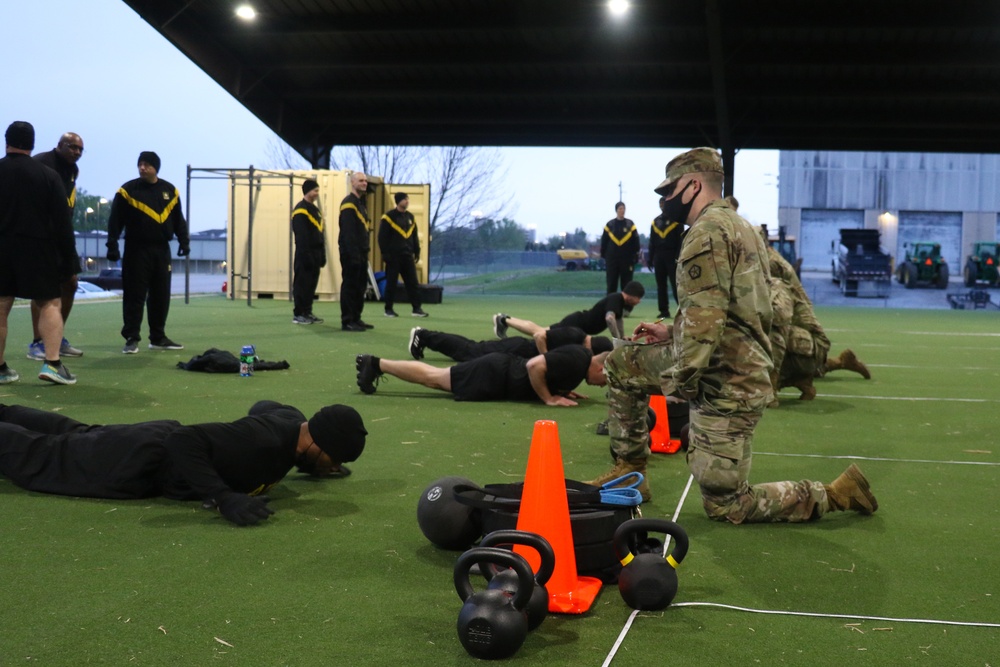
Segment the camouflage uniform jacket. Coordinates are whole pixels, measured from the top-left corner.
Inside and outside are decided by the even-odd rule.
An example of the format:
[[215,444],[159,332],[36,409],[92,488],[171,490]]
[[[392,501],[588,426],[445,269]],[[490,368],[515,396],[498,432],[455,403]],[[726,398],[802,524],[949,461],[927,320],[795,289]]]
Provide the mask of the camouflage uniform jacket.
[[660,380],[666,394],[669,387],[696,403],[708,403],[722,412],[761,412],[773,396],[769,375],[772,365],[769,337],[772,317],[767,250],[758,233],[722,200],[715,200],[703,210],[686,234],[680,253],[677,272],[680,306],[674,329],[675,365],[664,372]]

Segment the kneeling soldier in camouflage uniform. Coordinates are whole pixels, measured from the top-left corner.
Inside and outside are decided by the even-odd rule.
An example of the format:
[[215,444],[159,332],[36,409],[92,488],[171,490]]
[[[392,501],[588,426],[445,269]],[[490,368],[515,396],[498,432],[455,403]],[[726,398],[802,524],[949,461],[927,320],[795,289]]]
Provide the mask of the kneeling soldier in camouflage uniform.
[[[655,191],[665,197],[664,215],[691,226],[684,239],[678,265],[679,310],[673,326],[641,323],[633,336],[641,344],[621,346],[610,355],[605,365],[609,389],[609,429],[617,462],[613,469],[592,482],[599,485],[630,471],[645,472],[650,443],[644,417],[645,398],[648,393],[676,394],[691,402],[688,465],[701,490],[704,508],[709,518],[733,522],[808,521],[830,511],[851,509],[869,515],[879,507],[862,472],[854,464],[829,485],[808,480],[749,485],[753,432],[773,394],[769,375],[772,365],[768,335],[772,319],[766,249],[758,234],[721,199],[723,172],[721,158],[714,149],[698,148],[680,155],[667,164],[665,180]],[[646,500],[650,495],[648,485],[641,489]]]

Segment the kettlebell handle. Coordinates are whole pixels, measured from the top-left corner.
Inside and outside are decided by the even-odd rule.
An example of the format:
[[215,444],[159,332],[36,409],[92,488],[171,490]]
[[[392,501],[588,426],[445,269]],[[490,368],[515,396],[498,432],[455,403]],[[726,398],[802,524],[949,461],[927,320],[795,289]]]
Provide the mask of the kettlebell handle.
[[[531,547],[539,554],[540,560],[539,570],[534,575],[534,580],[541,585],[545,585],[553,574],[555,565],[555,556],[554,551],[549,542],[539,534],[531,532],[507,529],[509,530],[496,530],[486,535],[480,542],[480,547],[492,547],[498,545],[521,545]],[[487,567],[484,571],[484,575],[489,582],[497,572],[493,567]]]
[[454,582],[457,593],[463,602],[467,601],[475,593],[469,574],[474,563],[494,563],[511,568],[518,575],[518,585],[517,590],[512,600],[513,607],[519,611],[525,610],[534,589],[535,581],[531,568],[523,557],[511,551],[494,547],[474,547],[461,554],[456,562],[454,570]]
[[642,518],[625,521],[618,526],[613,537],[613,543],[616,554],[623,566],[627,566],[635,556],[631,551],[628,544],[629,537],[638,532],[642,531],[663,533],[672,537],[675,542],[675,547],[665,559],[675,570],[688,552],[689,542],[687,534],[677,523],[666,519]]

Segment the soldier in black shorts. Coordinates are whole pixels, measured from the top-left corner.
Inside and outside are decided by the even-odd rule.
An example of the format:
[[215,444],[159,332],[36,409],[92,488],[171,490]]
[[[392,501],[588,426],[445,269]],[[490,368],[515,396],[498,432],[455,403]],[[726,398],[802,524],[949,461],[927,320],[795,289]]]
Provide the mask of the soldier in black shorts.
[[428,349],[445,355],[456,361],[462,362],[478,358],[494,352],[501,352],[528,359],[564,345],[582,345],[594,353],[610,352],[613,346],[611,340],[606,337],[589,335],[577,327],[561,327],[538,332],[531,338],[516,337],[485,341],[475,341],[461,335],[429,330],[419,327],[415,327],[411,330],[408,349],[413,358],[419,360],[423,358],[424,349]]
[[413,383],[452,393],[456,401],[519,401],[540,400],[549,406],[577,406],[575,399],[587,398],[573,390],[582,382],[595,386],[605,386],[604,363],[607,353],[593,355],[590,350],[580,345],[568,345],[528,359],[496,352],[446,368],[438,368],[419,361],[400,361],[384,359],[371,355],[358,355],[356,361],[358,385],[364,393],[374,394],[379,379],[385,374]]
[[[645,293],[644,286],[636,280],[628,283],[622,291],[607,295],[589,309],[571,313],[555,324],[550,325],[549,329],[561,327],[577,327],[590,335],[597,335],[608,329],[614,337],[622,338],[624,334],[621,321],[625,313],[630,311],[640,303]],[[498,338],[505,338],[508,327],[529,335],[533,335],[544,330],[541,326],[531,321],[512,317],[503,313],[498,313],[493,316],[494,332]]]

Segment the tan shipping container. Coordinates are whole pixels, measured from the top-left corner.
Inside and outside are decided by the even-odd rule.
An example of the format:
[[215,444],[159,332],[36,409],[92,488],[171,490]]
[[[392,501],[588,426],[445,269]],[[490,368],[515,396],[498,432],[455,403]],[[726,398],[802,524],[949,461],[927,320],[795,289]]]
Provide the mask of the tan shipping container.
[[[228,288],[230,297],[236,299],[258,298],[291,300],[294,242],[291,227],[291,214],[294,207],[302,198],[301,184],[307,179],[317,180],[320,187],[320,196],[316,203],[322,214],[328,264],[322,269],[317,290],[317,299],[331,301],[339,300],[341,269],[338,246],[340,203],[349,194],[351,170],[252,171],[246,170],[230,172],[229,211],[227,226],[227,261],[231,277]],[[370,260],[373,272],[383,271],[383,263],[376,240],[382,214],[395,207],[393,193],[406,191],[410,202],[409,209],[416,221],[421,250],[417,271],[420,283],[425,284],[428,280],[430,184],[385,184],[381,177],[368,175],[369,187],[366,203],[369,215]]]

